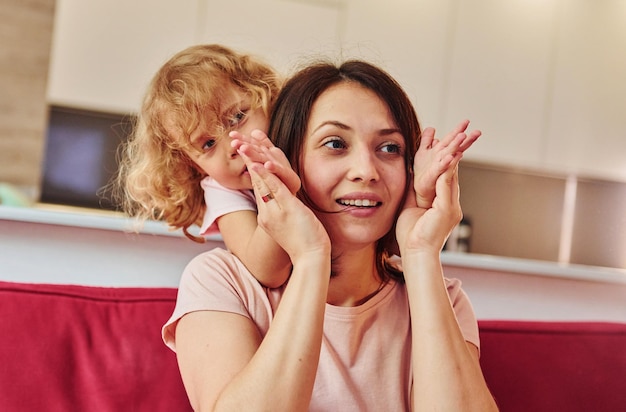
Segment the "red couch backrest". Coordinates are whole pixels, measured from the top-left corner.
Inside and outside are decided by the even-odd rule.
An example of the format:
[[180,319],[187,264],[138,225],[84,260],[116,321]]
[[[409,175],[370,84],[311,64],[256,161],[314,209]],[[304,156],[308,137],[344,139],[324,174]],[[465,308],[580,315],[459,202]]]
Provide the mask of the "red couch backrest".
[[607,412],[626,411],[626,324],[594,322],[483,321],[479,321],[481,341],[481,362],[486,380],[500,407],[502,412],[581,411]]
[[0,321],[2,337],[0,341],[0,411],[191,411],[178,369],[175,354],[165,347],[161,340],[160,329],[172,312],[176,296],[176,289],[160,288],[106,288],[59,285],[35,285],[0,282]]
[[[178,369],[175,354],[165,347],[160,338],[161,325],[169,318],[175,304],[176,290],[172,288],[109,288],[0,282],[0,321],[2,336],[0,340],[0,410],[5,411],[183,411],[191,411]],[[626,324],[583,322],[484,321],[479,322],[481,337],[481,362],[487,382],[503,412],[580,411],[626,411]]]

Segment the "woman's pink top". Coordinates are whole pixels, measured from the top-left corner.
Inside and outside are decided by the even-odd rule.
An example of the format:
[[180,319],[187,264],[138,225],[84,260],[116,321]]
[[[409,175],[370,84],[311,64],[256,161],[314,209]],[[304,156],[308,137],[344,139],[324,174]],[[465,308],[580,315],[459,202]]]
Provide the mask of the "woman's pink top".
[[[404,285],[391,281],[379,293],[362,305],[354,307],[342,307],[326,305],[321,353],[310,409],[314,411],[344,410],[361,411],[396,411],[409,410],[411,380],[411,331],[407,293]],[[163,328],[162,335],[165,342],[172,350],[176,350],[175,331],[177,321],[187,313],[204,310],[230,312],[250,318],[257,326],[262,335],[266,334],[285,288],[270,289],[263,287],[234,255],[222,249],[215,249],[195,257],[185,269],[181,279],[176,307],[173,314]],[[446,279],[447,291],[465,340],[479,347],[479,339],[477,323],[470,301],[462,290],[460,281],[456,279]]]

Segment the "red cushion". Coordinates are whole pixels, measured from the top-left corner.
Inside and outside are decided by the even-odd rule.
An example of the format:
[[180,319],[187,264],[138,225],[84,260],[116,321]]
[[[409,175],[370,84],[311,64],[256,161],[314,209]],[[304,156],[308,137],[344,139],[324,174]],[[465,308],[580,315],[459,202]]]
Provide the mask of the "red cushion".
[[502,411],[508,412],[521,411],[611,411],[626,410],[626,324],[594,322],[544,322],[522,321],[480,321],[481,347],[481,362],[486,380]]
[[20,410],[143,411],[191,411],[178,369],[175,354],[165,347],[160,338],[160,328],[173,311],[177,290],[165,288],[110,288],[58,285],[24,284],[0,282],[0,316],[3,336],[0,341],[0,410]]
[[[160,327],[170,315],[175,304],[176,290],[172,288],[107,288],[66,285],[49,285],[0,282],[0,320],[2,327],[0,346],[0,410],[191,411],[179,373],[174,353],[165,347],[160,338]],[[583,322],[483,321],[479,322],[481,337],[481,362],[487,382],[503,411],[607,411],[622,410],[626,404],[626,324]]]

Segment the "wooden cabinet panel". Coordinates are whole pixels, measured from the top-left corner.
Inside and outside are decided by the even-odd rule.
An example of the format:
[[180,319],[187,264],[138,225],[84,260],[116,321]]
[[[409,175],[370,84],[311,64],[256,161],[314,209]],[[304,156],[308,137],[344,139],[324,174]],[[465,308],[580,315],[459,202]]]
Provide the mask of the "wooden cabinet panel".
[[578,183],[577,188],[576,205],[571,250],[571,263],[601,266],[606,266],[626,269],[626,213],[626,184],[621,183],[581,179]]
[[42,162],[45,143],[45,130],[47,114],[45,95],[53,22],[54,0],[37,0],[25,2],[10,1],[0,4],[0,108],[0,183],[9,183],[24,189],[29,197],[35,197],[41,176]]

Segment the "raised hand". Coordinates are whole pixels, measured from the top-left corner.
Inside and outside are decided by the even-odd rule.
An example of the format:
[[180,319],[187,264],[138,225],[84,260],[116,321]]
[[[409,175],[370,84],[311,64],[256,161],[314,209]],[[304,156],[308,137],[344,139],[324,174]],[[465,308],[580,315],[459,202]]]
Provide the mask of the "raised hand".
[[253,162],[259,163],[263,164],[266,169],[277,176],[289,189],[295,195],[301,187],[301,183],[300,179],[291,166],[288,160],[280,148],[275,147],[265,133],[258,129],[252,131],[249,137],[236,131],[230,132],[229,135],[232,139],[231,145],[237,149],[240,155],[244,155]]
[[470,120],[463,120],[455,129],[440,140],[435,138],[435,128],[427,128],[422,131],[421,142],[414,159],[414,188],[416,196],[417,206],[424,208],[430,208],[435,197],[435,182],[445,171],[456,168],[464,153],[481,135],[480,131],[476,130],[466,133]]
[[[249,169],[258,206],[258,223],[288,254],[294,264],[299,257],[309,253],[324,253],[330,255],[330,240],[326,231],[321,223],[310,209],[297,198],[277,175],[266,168],[264,164],[255,162],[244,154],[241,154]],[[269,162],[273,162],[270,155]]]
[[407,201],[399,217],[396,229],[396,233],[401,255],[404,257],[411,253],[426,251],[439,253],[453,228],[460,222],[462,215],[459,199],[458,174],[458,167],[446,169],[436,180],[434,188],[434,197],[430,207],[421,207],[417,205],[415,196],[408,196]]

